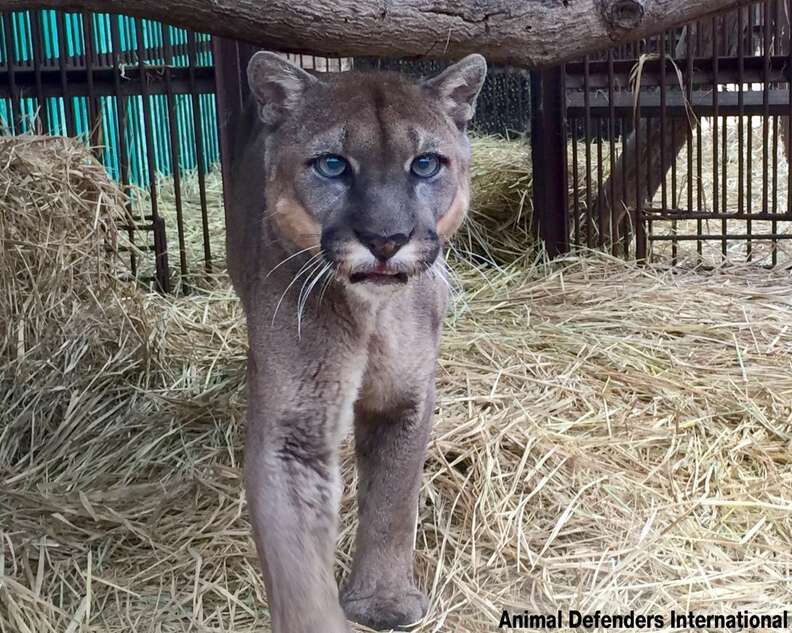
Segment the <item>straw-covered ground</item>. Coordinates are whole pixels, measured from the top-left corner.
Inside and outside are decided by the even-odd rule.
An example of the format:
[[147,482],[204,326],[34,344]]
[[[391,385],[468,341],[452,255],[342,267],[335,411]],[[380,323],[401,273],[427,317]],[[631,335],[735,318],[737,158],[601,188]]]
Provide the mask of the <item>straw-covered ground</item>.
[[[788,273],[738,266],[705,273],[640,268],[601,255],[549,264],[522,259],[502,271],[454,261],[458,295],[447,322],[438,375],[438,406],[422,489],[417,544],[417,575],[431,597],[431,608],[418,632],[480,633],[497,630],[502,608],[553,613],[557,608],[665,615],[671,610],[731,614],[742,608],[771,613],[792,604],[792,304]],[[180,297],[156,295],[118,281],[104,248],[113,248],[113,222],[122,214],[116,190],[82,148],[63,140],[0,139],[0,563],[0,631],[7,633],[268,632],[268,614],[254,552],[241,482],[245,333],[240,306],[221,277],[216,289]],[[347,443],[342,466],[346,480],[338,554],[339,577],[348,569],[354,529],[354,471]]]

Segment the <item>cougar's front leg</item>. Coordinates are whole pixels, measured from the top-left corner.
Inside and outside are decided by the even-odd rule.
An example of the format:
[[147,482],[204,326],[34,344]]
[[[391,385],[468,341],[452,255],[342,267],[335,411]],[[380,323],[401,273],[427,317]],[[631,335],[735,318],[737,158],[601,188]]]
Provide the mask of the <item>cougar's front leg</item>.
[[434,404],[434,390],[432,387],[422,400],[379,413],[365,410],[363,402],[358,404],[355,419],[355,438],[359,477],[358,501],[359,509],[359,525],[352,571],[342,591],[341,602],[349,619],[376,629],[386,629],[417,622],[425,614],[428,603],[426,596],[416,587],[414,577],[414,544],[418,496]]
[[248,503],[257,547],[263,570],[271,612],[273,633],[348,633],[350,629],[338,602],[338,591],[333,569],[337,530],[337,515],[341,488],[337,452],[339,415],[344,413],[322,401],[321,394],[306,394],[298,387],[284,400],[289,387],[268,379],[264,385],[249,380],[248,429],[245,452],[245,480]]

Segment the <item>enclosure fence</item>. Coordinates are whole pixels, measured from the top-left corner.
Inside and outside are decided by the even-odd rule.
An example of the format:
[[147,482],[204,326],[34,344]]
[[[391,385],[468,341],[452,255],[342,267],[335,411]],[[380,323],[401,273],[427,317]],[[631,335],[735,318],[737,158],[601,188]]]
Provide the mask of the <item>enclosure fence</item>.
[[[135,247],[129,251],[132,274],[138,276],[137,251],[154,252],[153,278],[162,290],[170,289],[168,236],[159,207],[158,188],[163,177],[171,177],[177,217],[176,244],[169,247],[179,252],[179,269],[184,276],[188,273],[182,213],[181,178],[186,174],[196,174],[204,224],[207,212],[205,175],[219,159],[219,145],[211,36],[140,19],[97,13],[69,13],[52,10],[11,12],[0,16],[0,123],[7,133],[18,134],[32,132],[82,137],[93,149],[112,177],[118,180],[130,198],[130,216],[136,220],[124,228]],[[204,226],[203,266],[211,271],[212,253],[208,231]]]
[[[533,221],[551,256],[576,249],[605,248],[617,256],[676,264],[683,260],[709,266],[735,257],[772,265],[789,261],[792,173],[788,167],[792,113],[792,51],[789,16],[792,0],[763,0],[738,10],[633,42],[545,71],[533,73],[511,68],[493,68],[481,96],[474,126],[478,132],[531,139],[533,158]],[[82,137],[129,196],[131,222],[123,227],[133,246],[129,254],[133,276],[152,280],[161,290],[189,289],[189,275],[210,272],[223,263],[222,181],[228,181],[229,132],[247,97],[245,66],[256,47],[142,19],[99,13],[35,10],[0,14],[0,131],[12,134],[34,132]],[[327,58],[293,54],[292,59],[315,72],[384,69],[425,76],[439,71],[446,63],[433,61]],[[139,259],[135,253],[151,253],[152,261]]]
[[563,157],[571,187],[556,215],[570,223],[568,247],[610,248],[614,254],[676,264],[682,259],[712,266],[726,259],[756,261],[770,265],[789,260],[790,223],[792,216],[789,121],[792,114],[792,48],[790,44],[790,1],[763,0],[739,10],[700,21],[569,64],[552,88],[562,93],[564,101],[556,122],[568,139],[568,155]]

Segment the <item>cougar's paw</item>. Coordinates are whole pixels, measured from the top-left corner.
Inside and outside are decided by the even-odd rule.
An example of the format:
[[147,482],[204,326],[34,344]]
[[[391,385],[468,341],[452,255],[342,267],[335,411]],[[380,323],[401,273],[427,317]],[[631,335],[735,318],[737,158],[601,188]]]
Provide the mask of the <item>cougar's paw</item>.
[[384,630],[416,624],[425,614],[428,608],[428,600],[425,594],[411,584],[406,584],[402,586],[367,588],[350,588],[342,591],[340,601],[347,618],[350,620],[377,630]]

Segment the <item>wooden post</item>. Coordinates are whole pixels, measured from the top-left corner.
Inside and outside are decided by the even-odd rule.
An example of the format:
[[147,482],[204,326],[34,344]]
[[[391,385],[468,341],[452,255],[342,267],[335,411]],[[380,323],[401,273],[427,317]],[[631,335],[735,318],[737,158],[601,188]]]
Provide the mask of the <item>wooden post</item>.
[[213,37],[213,49],[215,64],[216,93],[220,147],[221,168],[226,210],[226,223],[228,219],[227,205],[231,198],[231,158],[236,129],[249,93],[246,78],[246,68],[249,60],[257,50],[255,46],[223,38]]
[[543,241],[548,254],[551,258],[569,251],[569,221],[566,148],[567,144],[565,90],[563,65],[552,69],[532,73],[531,92],[531,134],[533,177],[534,230]]

